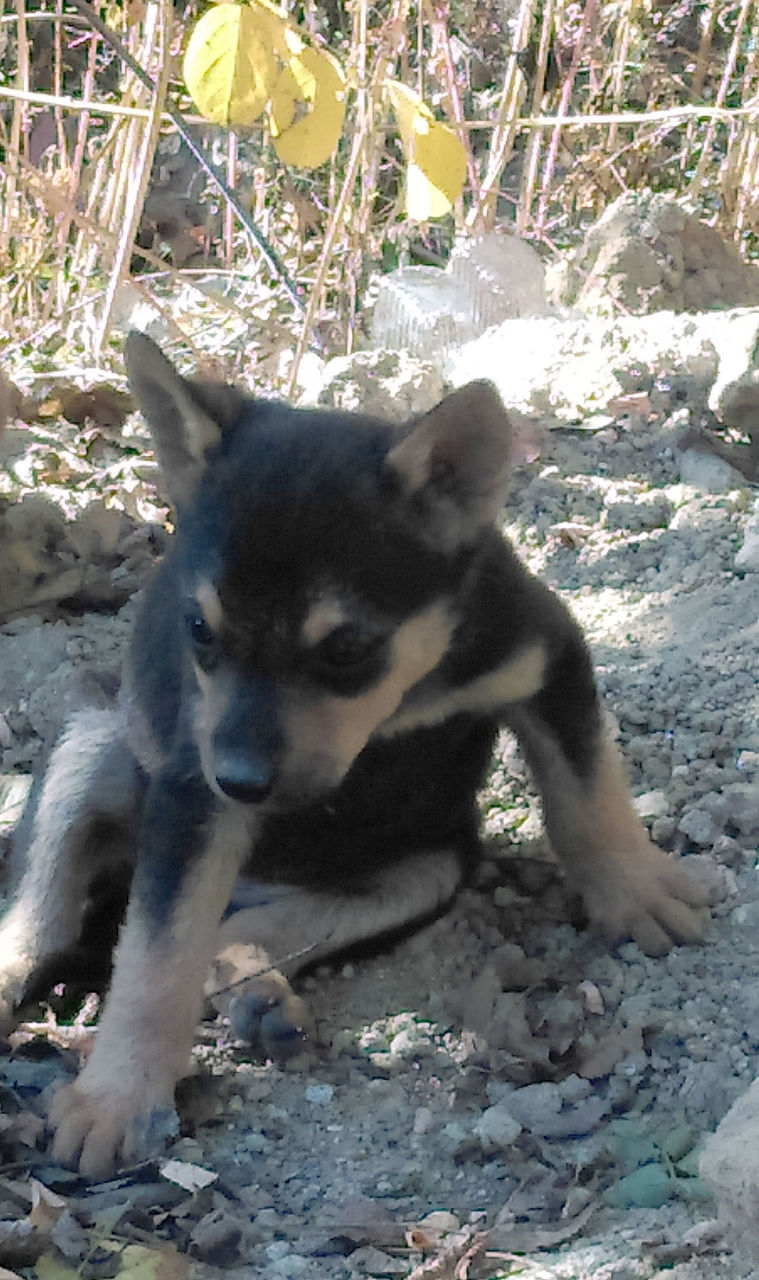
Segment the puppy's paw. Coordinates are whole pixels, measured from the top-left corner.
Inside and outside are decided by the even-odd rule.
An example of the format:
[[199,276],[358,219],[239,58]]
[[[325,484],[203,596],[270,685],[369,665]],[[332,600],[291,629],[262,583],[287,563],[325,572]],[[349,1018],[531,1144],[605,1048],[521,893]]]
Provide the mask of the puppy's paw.
[[281,1061],[297,1054],[313,1036],[313,1022],[307,1005],[294,991],[282,973],[270,967],[260,947],[233,943],[216,957],[206,988],[215,1010],[229,1017],[231,1031],[236,1038],[247,1041],[273,1059]]
[[163,1150],[168,1140],[177,1135],[179,1127],[178,1117],[172,1106],[157,1100],[152,1107],[144,1092],[129,1094],[90,1090],[80,1077],[78,1081],[62,1088],[55,1094],[49,1115],[50,1126],[56,1130],[52,1151],[53,1159],[64,1165],[76,1168],[86,1178],[99,1181],[109,1176],[121,1165],[142,1160]]
[[16,1020],[15,1010],[22,1000],[34,968],[32,961],[16,946],[13,938],[6,938],[0,929],[0,1034],[5,1034],[12,1028]]
[[0,1037],[4,1037],[12,1030],[15,1020],[14,1002],[10,1001],[0,992]]
[[703,940],[710,913],[706,910],[711,897],[710,889],[683,866],[642,836],[640,842],[628,850],[618,850],[595,865],[593,877],[580,886],[590,920],[599,927],[607,941],[612,944],[633,939],[645,953],[654,956],[663,955],[678,943],[694,944]]

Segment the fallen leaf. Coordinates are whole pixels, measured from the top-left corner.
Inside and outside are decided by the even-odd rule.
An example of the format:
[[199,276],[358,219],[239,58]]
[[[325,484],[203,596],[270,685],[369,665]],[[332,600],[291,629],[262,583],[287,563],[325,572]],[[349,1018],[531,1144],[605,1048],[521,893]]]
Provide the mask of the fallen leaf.
[[576,1072],[580,1077],[591,1080],[599,1079],[609,1075],[616,1065],[632,1054],[641,1050],[643,1046],[641,1028],[632,1025],[619,1030],[613,1030],[601,1038],[590,1048],[581,1052]]
[[190,1192],[198,1191],[218,1180],[218,1174],[193,1163],[180,1160],[173,1159],[164,1161],[159,1167],[159,1172],[162,1177]]
[[487,1234],[487,1257],[500,1257],[498,1250],[507,1250],[518,1253],[528,1253],[535,1249],[555,1247],[579,1233],[600,1206],[594,1200],[572,1218],[564,1221],[560,1226],[553,1228],[534,1226],[524,1222],[516,1221],[511,1214],[499,1215],[493,1227]]
[[37,404],[34,399],[25,395],[5,374],[0,371],[0,431],[10,420],[17,419],[24,421],[32,420],[36,416]]
[[118,1273],[119,1280],[184,1280],[190,1274],[191,1260],[187,1255],[181,1254],[171,1245],[160,1249],[150,1248],[140,1245],[128,1245],[123,1251],[121,1268]]
[[135,403],[131,395],[105,384],[101,384],[85,390],[74,387],[60,389],[57,396],[62,416],[76,425],[82,426],[89,421],[102,431],[119,433],[127,416],[135,410]]
[[348,1203],[341,1214],[331,1227],[331,1234],[344,1236],[358,1244],[372,1245],[379,1248],[391,1248],[403,1245],[403,1227],[390,1214],[383,1204],[368,1197],[362,1197]]
[[0,1256],[14,1267],[28,1267],[34,1265],[49,1244],[47,1233],[38,1230],[28,1219],[0,1219]]
[[34,1178],[29,1178],[29,1186],[31,1191],[32,1205],[29,1215],[29,1219],[34,1226],[44,1231],[50,1231],[66,1208],[66,1201]]
[[[461,1224],[455,1215],[439,1210],[428,1215],[418,1223],[408,1228],[405,1233],[406,1243],[412,1250],[428,1254],[439,1251],[445,1245],[455,1245],[457,1236],[461,1231]],[[468,1239],[470,1234],[466,1228],[464,1233]]]
[[627,393],[611,399],[606,406],[606,410],[615,417],[634,416],[646,419],[652,415],[653,409],[649,395],[644,391]]
[[483,1253],[486,1247],[487,1233],[477,1232],[471,1227],[466,1227],[442,1246],[436,1257],[426,1259],[410,1272],[407,1280],[467,1280],[469,1267],[472,1261]]
[[44,1119],[30,1111],[20,1111],[12,1116],[0,1116],[0,1128],[6,1140],[12,1142],[18,1142],[32,1149],[36,1148],[37,1142],[46,1127]]
[[45,1253],[38,1259],[34,1269],[34,1274],[41,1280],[71,1280],[78,1276],[78,1270],[51,1253]]

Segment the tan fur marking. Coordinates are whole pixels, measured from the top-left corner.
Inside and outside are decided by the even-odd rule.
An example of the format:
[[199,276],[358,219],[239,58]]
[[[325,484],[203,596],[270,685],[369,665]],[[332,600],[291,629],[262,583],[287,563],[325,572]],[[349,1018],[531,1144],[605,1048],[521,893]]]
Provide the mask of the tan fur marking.
[[556,787],[551,787],[553,805],[560,805],[565,836],[562,841],[566,854],[577,865],[592,864],[599,855],[607,856],[616,847],[627,846],[640,840],[643,835],[640,820],[632,807],[618,754],[610,742],[604,742],[601,751],[593,787],[590,795],[584,795],[579,787],[568,785],[566,779],[557,779]]
[[103,1050],[99,1056],[101,1073],[108,1070],[105,1055],[116,1049],[122,1068],[132,1069],[136,1059],[147,1058],[143,1071],[155,1060],[158,1071],[175,1075],[184,1068],[200,1009],[199,989],[208,959],[213,952],[219,919],[227,904],[237,872],[251,845],[255,811],[227,807],[216,816],[204,850],[188,874],[168,927],[160,930],[142,917],[138,903],[131,911],[116,952],[114,981],[108,999],[109,1027],[119,1024],[118,1036],[104,1034],[105,1016],[96,1037]]
[[595,774],[591,787],[580,785],[557,747],[544,758],[541,775],[546,822],[551,840],[575,886],[581,891],[589,915],[611,942],[632,937],[648,954],[664,954],[674,941],[695,942],[703,935],[703,921],[697,910],[705,904],[709,894],[682,866],[652,843],[631,803],[619,755],[613,743],[602,743]]
[[413,856],[374,875],[364,891],[342,895],[337,892],[321,893],[293,886],[273,891],[270,898],[253,907],[238,911],[220,925],[217,954],[206,980],[206,992],[219,1012],[230,1013],[230,1001],[255,995],[256,1001],[277,1002],[281,1017],[308,1037],[314,1025],[307,1006],[292,990],[288,981],[305,963],[311,963],[363,939],[414,922],[446,906],[459,887],[462,874],[461,861],[456,850],[442,849]]
[[426,702],[414,703],[413,694],[408,706],[402,704],[399,709],[380,730],[382,736],[390,736],[419,727],[437,724],[460,712],[483,713],[494,713],[511,703],[531,697],[543,687],[547,659],[544,643],[536,642],[495,670],[477,678],[464,686],[443,692]]
[[[261,947],[271,961],[290,975],[307,964],[369,937],[373,937],[434,912],[446,904],[456,892],[461,880],[461,862],[455,850],[441,849],[433,852],[416,854],[376,875],[366,893],[340,895],[336,892],[325,893],[294,887],[272,896],[271,900],[262,905],[235,912],[220,926],[218,942],[219,953],[234,944],[255,944]],[[213,989],[213,975],[205,988]]]
[[215,633],[220,629],[223,618],[223,610],[219,596],[213,584],[207,579],[198,579],[196,587],[196,599],[200,607],[204,619],[211,631]]
[[[394,634],[391,670],[380,683],[361,696],[349,697],[282,689],[283,703],[282,719],[286,746],[280,782],[286,794],[302,791],[302,799],[338,784],[378,726],[396,711],[406,692],[438,665],[450,642],[455,623],[446,604],[437,604],[405,621]],[[196,673],[200,692],[194,718],[202,768],[208,783],[217,794],[222,795],[215,780],[213,736],[232,695],[232,680],[217,672],[210,677],[198,669]]]
[[309,611],[303,623],[301,633],[303,642],[310,647],[314,647],[335,629],[348,620],[348,616],[344,602],[337,595],[326,595],[315,603]]
[[158,930],[144,915],[140,901],[133,898],[115,955],[114,977],[92,1054],[75,1083],[57,1093],[50,1115],[56,1130],[55,1158],[70,1162],[82,1145],[80,1169],[87,1176],[98,1176],[111,1168],[118,1157],[140,1153],[130,1149],[133,1121],[146,1118],[155,1107],[172,1107],[175,1082],[186,1066],[202,1004],[202,983],[214,953],[218,927],[236,876],[254,837],[252,814],[231,806],[218,813],[208,833],[206,847],[188,874],[168,926]]
[[217,784],[215,776],[216,771],[213,748],[213,736],[224,712],[229,704],[232,688],[232,679],[224,674],[215,673],[211,676],[195,665],[195,671],[200,693],[195,705],[194,720],[196,732],[196,739],[203,773],[208,784],[215,793],[224,799],[228,800]]
[[305,762],[311,759],[322,776],[321,785],[334,785],[341,779],[376,729],[396,711],[406,692],[437,666],[449,645],[454,629],[454,621],[446,604],[436,604],[409,619],[399,627],[394,636],[391,669],[381,682],[364,694],[355,697],[317,696],[302,700],[285,713],[286,738],[299,759]]

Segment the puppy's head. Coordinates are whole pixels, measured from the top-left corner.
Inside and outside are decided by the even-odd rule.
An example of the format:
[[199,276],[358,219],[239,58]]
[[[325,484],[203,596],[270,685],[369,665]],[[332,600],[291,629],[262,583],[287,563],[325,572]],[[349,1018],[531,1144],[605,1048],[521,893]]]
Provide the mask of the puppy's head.
[[474,383],[451,395],[432,411],[400,429],[373,418],[324,410],[295,410],[279,403],[254,400],[234,388],[185,381],[146,337],[134,334],[128,339],[127,360],[133,390],[152,427],[158,455],[179,518],[175,557],[186,658],[194,678],[191,717],[206,779],[215,792],[237,801],[283,807],[306,802],[336,787],[375,732],[393,716],[408,693],[434,671],[449,650],[459,621],[459,602],[485,530],[496,518],[505,494],[511,429],[500,401],[489,383]]

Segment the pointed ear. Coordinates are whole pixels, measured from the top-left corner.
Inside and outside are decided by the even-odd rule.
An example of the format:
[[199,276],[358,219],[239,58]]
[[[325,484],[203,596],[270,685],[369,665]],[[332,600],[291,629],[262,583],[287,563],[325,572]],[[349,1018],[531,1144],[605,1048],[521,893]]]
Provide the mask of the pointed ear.
[[242,393],[227,385],[189,381],[182,378],[153,341],[144,334],[133,331],[128,336],[125,348],[125,361],[130,385],[141,411],[149,422],[160,466],[172,501],[180,508],[190,499],[205,466],[207,453],[221,442],[224,432],[231,429],[239,418],[245,399]]
[[426,536],[445,549],[451,550],[474,540],[483,527],[495,520],[505,500],[509,471],[509,460],[512,436],[509,418],[493,385],[486,381],[475,381],[454,392],[414,424],[404,439],[389,452],[386,462],[394,471],[403,493],[427,530]]

